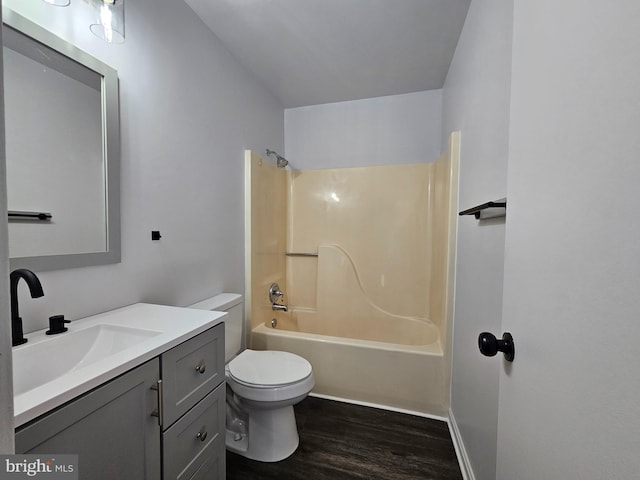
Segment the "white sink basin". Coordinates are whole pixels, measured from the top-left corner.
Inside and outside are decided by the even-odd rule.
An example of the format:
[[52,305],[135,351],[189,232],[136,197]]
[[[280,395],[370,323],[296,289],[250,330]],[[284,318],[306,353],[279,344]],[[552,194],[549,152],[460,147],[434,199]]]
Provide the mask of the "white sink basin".
[[107,324],[99,324],[76,332],[72,331],[49,337],[37,343],[29,343],[13,352],[13,359],[14,395],[18,395],[38,387],[93,363],[125,350],[161,333],[161,332]]

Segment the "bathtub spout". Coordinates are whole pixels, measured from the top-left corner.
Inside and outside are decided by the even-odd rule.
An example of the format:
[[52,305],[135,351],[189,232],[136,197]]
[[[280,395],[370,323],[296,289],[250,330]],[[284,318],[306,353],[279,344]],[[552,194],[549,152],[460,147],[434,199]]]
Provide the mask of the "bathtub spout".
[[276,303],[272,304],[272,310],[277,311],[282,311],[286,312],[288,311],[288,307],[286,305],[274,304]]

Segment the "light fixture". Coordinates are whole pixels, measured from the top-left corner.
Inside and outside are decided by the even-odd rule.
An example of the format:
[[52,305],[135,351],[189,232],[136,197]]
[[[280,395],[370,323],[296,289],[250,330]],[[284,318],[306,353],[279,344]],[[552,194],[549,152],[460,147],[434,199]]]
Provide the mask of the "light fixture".
[[51,5],[58,6],[66,7],[67,6],[70,4],[70,0],[42,0],[45,2]]
[[124,0],[89,0],[89,3],[93,6],[96,11],[95,23],[90,25],[91,32],[100,38],[110,43],[123,43],[125,39]]
[[[95,11],[95,22],[90,25],[91,32],[100,38],[110,43],[124,43],[125,37],[124,8],[124,0],[85,0]],[[50,5],[66,7],[70,4],[70,0],[42,0]]]

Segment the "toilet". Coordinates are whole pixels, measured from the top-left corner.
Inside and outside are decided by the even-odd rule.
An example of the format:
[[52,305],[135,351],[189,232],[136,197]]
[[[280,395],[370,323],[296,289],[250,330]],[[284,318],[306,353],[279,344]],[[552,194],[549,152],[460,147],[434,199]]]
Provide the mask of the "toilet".
[[314,379],[311,364],[305,359],[289,352],[242,349],[243,325],[243,298],[241,294],[224,293],[189,306],[193,308],[228,312],[225,321],[225,377],[227,385],[226,449],[251,459],[266,462],[275,462],[287,458],[298,448],[299,440],[293,406],[305,398],[314,386]]

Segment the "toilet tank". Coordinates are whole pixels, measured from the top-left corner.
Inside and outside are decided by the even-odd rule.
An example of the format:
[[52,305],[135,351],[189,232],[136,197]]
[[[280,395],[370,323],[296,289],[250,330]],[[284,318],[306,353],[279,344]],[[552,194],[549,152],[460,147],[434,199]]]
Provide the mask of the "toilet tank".
[[243,326],[243,296],[239,294],[229,293],[223,293],[189,306],[188,308],[193,308],[205,310],[224,311],[229,315],[224,319],[225,327],[225,364],[229,361],[242,350]]

